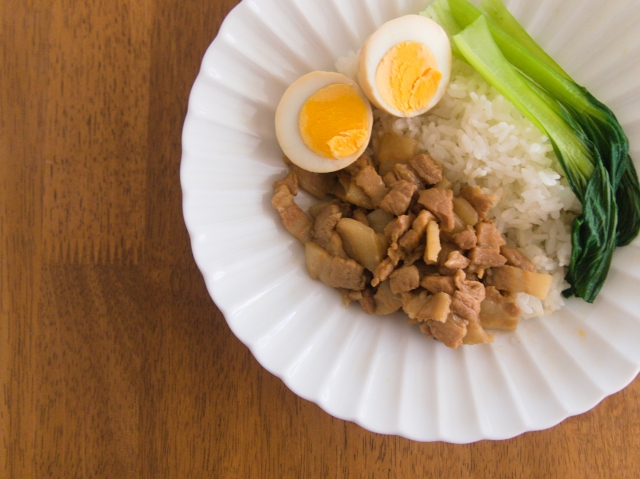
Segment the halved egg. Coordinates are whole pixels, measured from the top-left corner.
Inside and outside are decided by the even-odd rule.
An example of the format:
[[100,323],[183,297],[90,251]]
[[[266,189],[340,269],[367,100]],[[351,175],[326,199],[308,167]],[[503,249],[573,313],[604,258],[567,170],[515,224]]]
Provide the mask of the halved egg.
[[419,15],[407,15],[392,20],[384,24],[370,36],[361,50],[358,61],[358,81],[365,94],[375,106],[393,115],[400,117],[412,117],[424,113],[437,104],[444,94],[450,78],[451,62],[451,47],[447,34],[437,23],[430,19]]
[[343,168],[354,162],[365,150],[369,142],[373,124],[371,105],[355,81],[339,73],[316,71],[303,76],[293,83],[285,92],[276,111],[275,122],[277,138],[284,153],[291,161],[302,168],[312,172],[332,172]]

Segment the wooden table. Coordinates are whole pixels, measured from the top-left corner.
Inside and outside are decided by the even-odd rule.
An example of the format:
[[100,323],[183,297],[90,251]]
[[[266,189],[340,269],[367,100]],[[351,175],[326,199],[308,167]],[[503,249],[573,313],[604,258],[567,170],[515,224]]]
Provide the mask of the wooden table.
[[366,478],[383,477],[640,478],[637,449],[640,445],[640,381],[608,399],[593,410],[547,431],[527,433],[512,440],[461,445],[422,443],[374,434],[324,413],[319,407],[297,397],[278,379],[265,371],[230,331],[209,296],[193,260],[181,210],[179,175],[182,127],[189,93],[203,54],[235,0],[144,0],[0,0],[0,425],[0,478]]

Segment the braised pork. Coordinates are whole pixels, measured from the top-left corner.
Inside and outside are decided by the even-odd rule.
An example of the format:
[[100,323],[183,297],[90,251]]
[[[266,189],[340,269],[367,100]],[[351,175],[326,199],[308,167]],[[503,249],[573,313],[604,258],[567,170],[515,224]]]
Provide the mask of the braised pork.
[[469,258],[465,257],[459,250],[455,250],[450,252],[448,257],[444,265],[446,267],[450,269],[463,269],[468,267],[470,263]]
[[[442,174],[442,167],[427,154],[416,154],[417,141],[386,134],[376,160],[365,153],[354,163],[339,172],[325,175],[298,171],[296,165],[290,165],[292,172],[275,183],[272,204],[279,214],[285,228],[305,244],[305,260],[310,276],[341,291],[345,304],[358,301],[365,313],[387,315],[402,309],[413,323],[417,323],[424,334],[454,348],[464,344],[490,343],[494,337],[484,329],[514,330],[521,314],[516,302],[516,293],[523,292],[544,299],[552,283],[552,276],[537,273],[533,264],[517,250],[506,246],[506,241],[486,214],[497,198],[474,186],[463,187],[459,197],[454,196],[452,183]],[[295,204],[294,198],[300,188],[322,199],[329,191],[337,198],[313,205],[309,210],[312,220]]]
[[453,296],[451,308],[453,315],[463,319],[467,321],[467,333],[463,338],[463,344],[469,344],[492,343],[493,337],[482,328],[479,317],[482,303],[486,297],[485,286],[480,282],[466,279],[466,274],[460,270],[455,275],[454,279],[457,289]]
[[469,202],[477,211],[480,220],[485,220],[487,213],[493,205],[497,199],[497,196],[492,194],[485,194],[479,186],[467,186],[460,191],[460,196]]
[[493,286],[489,286],[485,288],[486,294],[485,300],[481,303],[480,318],[482,326],[486,329],[509,331],[515,330],[518,324],[520,317],[520,309],[516,303],[516,298],[514,294],[506,293],[503,295]]
[[334,204],[329,204],[319,212],[315,219],[312,236],[315,242],[333,256],[340,256],[346,259],[348,258],[343,248],[342,240],[336,232],[336,226],[342,217],[342,214],[338,206]]
[[389,213],[399,216],[406,213],[412,198],[417,189],[416,185],[405,180],[398,180],[392,185],[390,190],[379,203],[380,208]]
[[404,266],[394,271],[390,274],[389,281],[391,292],[395,295],[412,291],[420,286],[420,281],[419,272],[416,266],[410,265],[412,266]]
[[422,290],[415,293],[405,293],[401,294],[403,309],[409,317],[409,322],[413,324],[429,320],[440,322],[445,322],[451,310],[452,298],[447,294],[442,292],[431,296],[427,291]]
[[318,279],[327,285],[336,288],[342,288],[357,291],[361,291],[365,289],[366,279],[364,272],[364,267],[351,259],[345,259],[338,256],[333,256],[314,242],[309,240],[305,245],[305,260],[307,269],[310,275],[314,279]]
[[384,182],[373,166],[367,165],[358,171],[358,172],[354,177],[355,184],[360,187],[371,199],[374,207],[378,205],[387,194],[389,190],[385,185]]
[[[297,177],[300,188],[306,191],[318,199],[323,200],[334,187],[337,181],[337,177],[335,173],[316,173],[310,172],[294,164],[285,156],[283,160]],[[294,196],[298,193],[295,191]]]
[[436,339],[452,349],[456,349],[463,344],[463,339],[467,333],[467,321],[453,314],[449,314],[445,322],[433,321],[427,321],[420,326],[421,331],[428,336]]
[[454,280],[455,279],[451,276],[432,275],[434,276],[427,276],[423,277],[420,283],[420,287],[421,286],[432,294],[436,294],[442,292],[453,295],[456,289]]
[[514,248],[509,247],[503,244],[500,248],[500,254],[506,258],[506,264],[531,272],[536,272],[536,268],[521,252]]
[[278,212],[284,227],[303,244],[312,239],[312,235],[313,223],[303,210],[295,203],[293,194],[287,184],[280,184],[275,190],[274,194],[271,201],[272,205]]
[[393,174],[396,179],[396,181],[401,179],[415,184],[417,188],[423,188],[423,184],[421,180],[414,169],[408,164],[399,163],[394,166]]
[[451,231],[454,227],[455,223],[453,209],[453,191],[449,189],[437,188],[431,188],[426,190],[420,191],[419,196],[418,203],[422,205],[436,216],[440,222],[441,230],[446,231]]
[[443,170],[441,165],[433,160],[428,154],[420,154],[413,157],[409,162],[409,164],[413,169],[421,180],[427,185],[434,185],[440,182],[443,177]]
[[477,237],[474,228],[470,226],[466,226],[468,227],[463,231],[454,235],[453,236],[453,240],[458,247],[462,250],[469,250],[477,246]]
[[381,282],[374,296],[375,310],[376,314],[384,315],[391,314],[401,309],[402,305],[400,298],[393,294],[390,288],[390,284],[388,280]]

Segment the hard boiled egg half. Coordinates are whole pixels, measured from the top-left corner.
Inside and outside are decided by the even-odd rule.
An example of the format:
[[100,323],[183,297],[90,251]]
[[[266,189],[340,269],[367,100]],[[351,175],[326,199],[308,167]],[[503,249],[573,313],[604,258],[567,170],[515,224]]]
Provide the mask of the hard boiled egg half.
[[444,30],[433,20],[417,15],[408,15],[391,20],[384,24],[370,36],[361,50],[358,61],[358,81],[368,98],[374,105],[390,114],[400,117],[413,117],[424,113],[436,105],[445,92],[449,81],[451,66],[451,49],[448,37]]
[[365,150],[369,142],[373,124],[371,105],[356,82],[339,73],[316,71],[303,76],[293,83],[285,92],[276,110],[275,123],[277,139],[285,155],[295,164],[306,170],[319,173],[336,171],[353,163]]

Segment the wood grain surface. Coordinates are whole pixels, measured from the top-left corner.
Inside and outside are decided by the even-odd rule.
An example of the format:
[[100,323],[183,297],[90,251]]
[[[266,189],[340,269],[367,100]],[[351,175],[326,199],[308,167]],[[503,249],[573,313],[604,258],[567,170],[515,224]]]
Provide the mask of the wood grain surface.
[[640,382],[636,381],[589,412],[545,431],[528,433],[511,440],[460,445],[424,443],[374,434],[324,413],[319,407],[297,397],[278,379],[265,371],[231,332],[211,300],[193,260],[182,216],[179,177],[181,133],[189,93],[203,54],[236,0],[0,0],[0,429],[0,478],[405,478],[416,477],[461,478],[640,478]]

